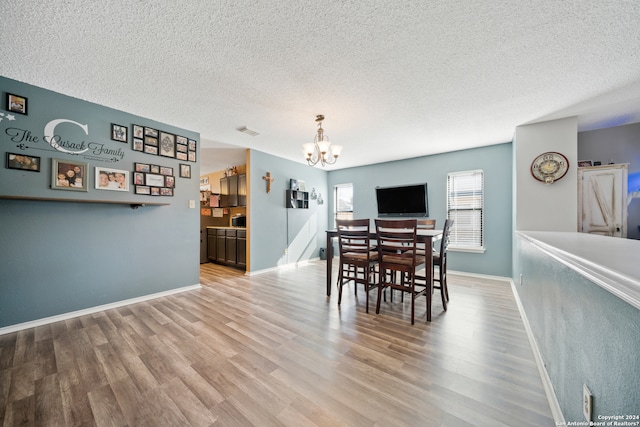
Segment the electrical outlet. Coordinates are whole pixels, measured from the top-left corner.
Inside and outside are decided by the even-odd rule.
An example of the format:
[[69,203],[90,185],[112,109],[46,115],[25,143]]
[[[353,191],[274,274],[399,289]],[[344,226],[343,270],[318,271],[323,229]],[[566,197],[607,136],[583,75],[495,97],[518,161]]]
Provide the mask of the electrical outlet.
[[287,255],[288,255],[288,248],[285,248],[284,250],[284,254]]
[[592,396],[586,384],[583,384],[583,413],[585,417],[586,421],[592,421]]
[[520,274],[519,279],[519,283],[521,287],[523,284],[523,274]]

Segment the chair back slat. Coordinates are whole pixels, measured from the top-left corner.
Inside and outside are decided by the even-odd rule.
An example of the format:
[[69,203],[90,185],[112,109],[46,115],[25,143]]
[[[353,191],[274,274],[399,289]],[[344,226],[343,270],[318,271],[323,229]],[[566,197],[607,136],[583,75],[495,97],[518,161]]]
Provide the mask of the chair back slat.
[[401,220],[385,220],[375,219],[378,249],[378,258],[383,270],[387,264],[392,264],[394,268],[405,269],[408,271],[414,271],[416,263],[417,223],[415,219]]
[[417,225],[418,229],[423,229],[434,230],[436,226],[436,219],[421,219],[417,220]]
[[369,219],[341,220],[336,220],[337,224],[339,251],[341,255],[348,254],[366,254],[371,250],[370,233],[370,223]]

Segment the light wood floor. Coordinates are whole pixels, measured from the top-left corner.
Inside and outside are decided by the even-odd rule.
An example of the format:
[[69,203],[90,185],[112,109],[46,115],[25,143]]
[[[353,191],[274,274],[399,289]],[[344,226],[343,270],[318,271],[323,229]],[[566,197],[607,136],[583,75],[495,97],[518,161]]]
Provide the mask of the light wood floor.
[[424,301],[417,302],[416,325],[410,326],[409,300],[383,303],[381,314],[376,316],[374,292],[369,315],[364,312],[364,291],[355,298],[349,287],[339,310],[336,293],[328,300],[325,295],[324,261],[297,268],[247,277],[236,271],[211,264],[201,265],[201,289],[0,336],[0,425],[165,426],[315,426],[550,426],[554,425],[517,307],[508,285],[498,282],[450,276],[450,307],[443,312],[436,292],[432,323],[426,323]]

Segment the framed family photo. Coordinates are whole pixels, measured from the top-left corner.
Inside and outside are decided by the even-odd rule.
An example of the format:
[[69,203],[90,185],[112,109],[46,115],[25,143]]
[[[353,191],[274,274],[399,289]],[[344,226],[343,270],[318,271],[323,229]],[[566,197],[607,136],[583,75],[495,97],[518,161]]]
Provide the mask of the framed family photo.
[[7,93],[6,104],[6,109],[12,112],[27,115],[28,113],[28,98],[24,97],[18,95]]
[[129,172],[130,171],[99,167],[95,167],[95,188],[100,190],[123,191],[129,191]]
[[40,157],[24,155],[25,154],[7,153],[7,168],[12,169],[16,169],[20,170],[40,172]]
[[79,162],[70,160],[52,159],[51,176],[51,188],[60,190],[81,191],[88,192],[88,186],[87,186],[89,175],[88,163]]

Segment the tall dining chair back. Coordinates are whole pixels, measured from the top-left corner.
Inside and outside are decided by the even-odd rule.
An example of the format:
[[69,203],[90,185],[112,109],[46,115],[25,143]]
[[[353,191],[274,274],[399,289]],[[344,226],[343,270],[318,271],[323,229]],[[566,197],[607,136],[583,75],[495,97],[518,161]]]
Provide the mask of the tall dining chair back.
[[339,246],[338,305],[341,304],[343,286],[350,282],[354,282],[354,292],[357,297],[357,289],[359,284],[363,284],[366,295],[366,311],[368,314],[369,306],[369,291],[379,285],[376,279],[376,267],[378,263],[378,254],[371,242],[370,233],[370,219],[365,219],[345,220],[337,219],[337,230]]
[[[433,253],[433,265],[434,269],[433,273],[434,281],[438,282],[438,286],[434,283],[434,289],[439,289],[441,293],[442,301],[444,309],[447,310],[447,302],[449,301],[449,297],[447,281],[447,251],[450,241],[451,228],[453,224],[454,220],[446,219],[443,229],[442,238],[440,241],[440,247],[439,251]],[[435,267],[438,266],[438,276],[435,275]]]
[[[424,294],[427,299],[427,320],[431,320],[431,292],[427,291],[428,287],[416,284],[415,277],[416,269],[424,268],[426,260],[425,256],[417,254],[417,223],[416,219],[400,220],[387,220],[375,219],[376,228],[379,270],[379,277],[378,296],[376,308],[376,313],[380,313],[382,294],[385,289],[398,290],[411,295],[411,324],[414,325],[415,315],[415,300]],[[399,278],[399,283],[396,283],[396,278]]]

